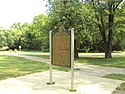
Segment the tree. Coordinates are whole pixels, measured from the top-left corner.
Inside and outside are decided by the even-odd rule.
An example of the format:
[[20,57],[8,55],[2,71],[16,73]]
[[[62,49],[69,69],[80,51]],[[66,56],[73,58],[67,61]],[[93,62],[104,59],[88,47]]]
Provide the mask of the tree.
[[50,30],[51,30],[55,31],[53,30],[57,28],[62,25],[63,25],[67,31],[68,33],[68,29],[74,28],[75,30],[75,48],[74,46],[75,50],[75,57],[78,57],[78,49],[79,51],[81,47],[82,47],[86,50],[84,51],[88,51],[89,48],[87,47],[88,45],[85,47],[86,46],[80,46],[83,45],[83,42],[86,37],[86,40],[90,42],[91,41],[92,43],[92,39],[90,35],[93,35],[91,31],[94,30],[96,31],[95,26],[95,24],[92,24],[94,20],[93,17],[95,15],[89,15],[91,14],[91,10],[88,5],[82,4],[84,3],[79,2],[79,0],[70,1],[72,0],[66,1],[67,0],[60,2],[60,0],[51,1],[53,0],[49,1],[49,18]]
[[26,48],[30,49],[37,49],[37,50],[39,49],[40,50],[42,45],[43,50],[44,49],[48,49],[48,31],[46,27],[47,27],[46,22],[47,24],[48,18],[46,15],[42,14],[39,15],[34,17],[33,21],[31,22],[33,23],[23,23],[23,24],[19,22],[13,23],[13,25],[9,28],[11,29],[5,29],[1,28],[0,31],[0,38],[1,42],[0,47],[7,46],[11,49],[18,49],[18,48],[20,44],[23,48],[28,49]]
[[48,35],[46,30],[45,27],[48,17],[46,15],[42,14],[39,15],[34,17],[32,24],[28,24],[24,25],[27,26],[25,28],[25,32],[23,36],[24,38],[24,44],[26,48],[31,49],[41,49],[41,45],[43,49],[44,48],[48,48],[45,46],[47,46],[48,40]]
[[105,56],[105,58],[111,58],[112,56],[112,45],[113,31],[115,26],[114,25],[114,21],[116,13],[116,12],[118,9],[120,5],[123,1],[124,0],[92,0],[93,8],[94,8],[97,21],[98,26],[100,31],[100,35],[101,34],[104,46]]
[[116,11],[115,20],[114,18],[115,23],[113,24],[115,24],[115,28],[114,31],[115,31],[113,35],[114,35],[113,38],[113,50],[117,50],[115,51],[120,50],[122,50],[122,52],[125,48],[125,2],[123,2],[119,8],[119,9],[120,10]]
[[18,49],[19,45],[22,45],[23,37],[24,31],[23,24],[19,22],[15,22],[17,23],[12,23],[14,24],[10,27],[10,31],[14,38],[14,43],[12,47],[10,48],[14,48],[13,49],[15,48]]
[[5,32],[6,30],[2,28],[0,28],[0,38],[1,44],[0,42],[0,47],[7,46],[6,41]]
[[40,15],[34,17],[33,23],[34,31],[35,29],[37,33],[36,34],[38,35],[36,35],[38,39],[39,44],[40,48],[42,45],[42,49],[48,49],[49,39],[48,41],[49,37],[48,39],[49,35],[49,33],[48,35],[49,31],[46,24],[47,24],[48,20],[48,16],[44,14],[40,14]]

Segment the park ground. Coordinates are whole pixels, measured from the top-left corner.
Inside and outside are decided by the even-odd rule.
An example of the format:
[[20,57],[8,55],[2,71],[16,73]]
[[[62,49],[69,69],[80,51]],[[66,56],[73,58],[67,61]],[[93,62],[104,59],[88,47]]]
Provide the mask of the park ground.
[[[112,75],[111,76],[123,74],[125,75],[125,64],[121,64],[124,63],[123,57],[125,56],[125,52],[116,52],[118,53],[113,53],[113,59],[109,59],[109,60],[102,58],[104,57],[104,53],[79,53],[81,59],[76,59],[75,62],[76,62],[75,65],[76,70],[75,71],[75,87],[77,90],[77,92],[73,94],[93,94],[93,92],[95,92],[94,94],[111,94],[114,90],[120,86],[120,84],[124,83],[125,80],[119,79],[115,76],[113,79],[109,79],[110,77],[108,76]],[[23,84],[30,88],[26,88],[26,90],[27,94],[28,94],[28,90],[30,92],[35,92],[35,89],[30,90],[31,87],[38,87],[36,91],[38,92],[32,94],[39,94],[38,91],[40,92],[41,86],[44,93],[42,94],[47,94],[47,92],[50,94],[56,93],[54,94],[59,94],[59,93],[53,90],[53,92],[53,93],[45,90],[48,88],[48,90],[52,91],[51,89],[52,89],[56,88],[57,90],[63,92],[61,93],[67,92],[67,94],[70,94],[67,89],[69,89],[70,83],[70,72],[60,71],[59,71],[57,67],[53,72],[54,74],[54,79],[56,82],[56,84],[52,87],[49,86],[49,87],[45,85],[45,82],[49,81],[49,71],[45,70],[44,71],[46,72],[36,71],[37,73],[19,77],[14,78],[12,77],[9,79],[4,80],[0,81],[2,90],[5,90],[3,89],[7,88],[9,93],[11,90],[13,93],[14,94],[14,87],[15,84],[19,86],[16,90],[21,92],[23,91],[20,91],[23,85]],[[10,57],[11,56],[15,56],[28,59],[35,61],[49,63],[49,53],[37,52],[7,52],[3,51],[5,52],[0,52],[1,56],[5,55]],[[124,90],[118,90],[113,93],[115,94],[125,94]],[[112,63],[113,61],[113,65],[103,62],[107,62],[108,61]],[[63,74],[63,77],[59,78],[60,73],[61,74]],[[37,78],[38,82],[34,82]],[[60,84],[66,85],[64,87],[61,85]],[[109,77],[108,79],[103,77]],[[39,82],[42,85],[38,85]],[[60,87],[60,89],[57,89],[57,87]],[[5,94],[10,94],[6,92],[5,92]],[[98,64],[98,62],[101,63],[103,64]],[[117,64],[115,64],[119,62],[121,63]],[[28,78],[30,80],[25,80]],[[17,91],[15,94],[18,94]],[[91,90],[91,91],[89,90],[90,88]],[[119,60],[118,62],[116,61]],[[8,83],[9,80],[9,85]],[[87,63],[88,61],[88,65]],[[30,82],[30,86],[29,84]],[[32,86],[31,84],[32,82]],[[43,87],[44,85],[44,89]]]

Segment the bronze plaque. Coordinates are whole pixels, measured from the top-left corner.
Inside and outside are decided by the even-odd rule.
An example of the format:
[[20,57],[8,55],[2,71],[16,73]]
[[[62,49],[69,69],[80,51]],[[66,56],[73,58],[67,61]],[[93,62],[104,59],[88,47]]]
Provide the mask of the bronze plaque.
[[66,32],[61,30],[62,31],[54,32],[52,34],[52,64],[55,65],[67,67],[71,67],[71,49],[70,51],[71,47],[71,33],[70,32]]

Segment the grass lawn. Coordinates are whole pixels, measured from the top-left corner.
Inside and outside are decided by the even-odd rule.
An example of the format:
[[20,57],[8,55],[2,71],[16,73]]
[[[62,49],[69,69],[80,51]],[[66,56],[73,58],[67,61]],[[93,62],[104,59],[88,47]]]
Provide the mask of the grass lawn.
[[49,68],[48,64],[34,61],[30,60],[27,60],[22,58],[6,56],[0,56],[0,80],[12,77],[15,77],[24,75],[33,73],[47,71]]
[[115,57],[107,59],[103,57],[81,57],[75,60],[76,63],[83,63],[95,65],[99,65],[109,67],[114,67],[125,68],[125,57],[121,56],[122,57]]
[[[103,77],[105,78],[109,78],[114,79],[121,80],[125,81],[125,74],[109,74]],[[125,90],[125,82],[123,83],[119,86],[118,85],[117,90]]]
[[[0,56],[0,80],[1,80],[14,77],[20,76],[28,74],[36,73],[37,72],[41,72],[49,70],[49,64],[44,63],[35,61],[29,60],[22,58],[15,57],[11,56]],[[53,70],[54,69],[60,70],[67,71],[70,69],[68,68],[61,67],[55,66],[53,66]]]
[[[104,58],[103,54],[102,56],[101,53],[85,53],[82,55],[83,56],[76,59],[75,60],[76,63],[83,63],[95,65],[98,65],[110,67],[114,67],[125,68],[125,62],[124,64],[125,60],[125,57],[124,59],[125,55],[125,52],[120,52],[122,53],[113,53],[113,58],[109,58],[109,59]],[[49,59],[49,55],[48,54],[44,54],[44,55],[41,53],[42,54],[38,53],[40,54],[35,53],[31,54],[33,53],[26,54],[28,53],[24,54],[24,55],[31,56],[40,57],[44,58]]]
[[[125,54],[124,54],[117,56],[113,56],[113,58],[109,58],[109,59],[104,58],[104,56],[99,56],[101,57],[94,55],[96,56],[89,57],[91,56],[85,57],[87,56],[83,57],[85,56],[81,57],[80,57],[76,59],[75,60],[76,63],[84,63],[88,64],[97,65],[109,67],[116,67],[121,68],[125,68],[125,62],[124,64],[125,60]],[[49,55],[44,55],[40,54],[42,55],[38,54],[25,54],[23,55],[31,56],[40,57],[44,58],[49,59]]]

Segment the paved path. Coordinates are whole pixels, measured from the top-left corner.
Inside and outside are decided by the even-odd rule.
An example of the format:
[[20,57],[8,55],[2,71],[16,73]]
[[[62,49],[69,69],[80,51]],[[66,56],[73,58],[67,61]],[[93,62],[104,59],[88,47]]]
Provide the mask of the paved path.
[[82,73],[83,74],[80,74],[76,72],[75,73],[74,88],[78,91],[74,93],[72,93],[69,91],[70,87],[70,72],[65,72],[54,70],[53,73],[53,82],[54,80],[56,84],[52,85],[46,85],[47,82],[49,82],[49,71],[33,74],[25,76],[18,77],[0,81],[0,90],[2,93],[3,94],[111,94],[113,90],[114,91],[116,87],[122,83],[122,81],[107,79],[94,76],[89,76]]
[[[72,93],[69,91],[70,87],[71,72],[64,72],[56,70],[53,70],[53,81],[57,84],[51,85],[46,85],[47,82],[49,82],[49,71],[38,73],[33,74],[25,76],[23,76],[15,78],[8,79],[0,81],[0,90],[2,93],[3,94],[111,94],[116,88],[118,86],[122,83],[123,83],[123,81],[110,79],[102,78],[102,76],[113,73],[116,73],[125,74],[125,69],[123,68],[106,67],[94,65],[80,64],[75,64],[75,67],[79,68],[81,70],[75,70],[74,87],[77,91],[77,92]],[[12,55],[25,58],[28,59],[40,61],[49,63],[49,60],[47,59],[35,57],[18,55],[16,54],[10,54]],[[117,94],[125,94],[124,90],[120,92],[116,93]]]
[[[39,57],[27,56],[23,54],[31,54],[29,53],[24,53],[26,52],[20,53],[16,53],[12,52],[14,53],[7,52],[3,53],[5,52],[1,52],[0,55],[4,55],[13,56],[20,57],[31,60],[43,62],[48,63],[50,62],[49,59]],[[46,54],[45,52],[44,54]]]
[[48,63],[49,65],[50,61],[50,60],[45,58],[39,57],[28,56],[22,55],[13,55],[19,57],[20,57],[31,60],[42,62]]

